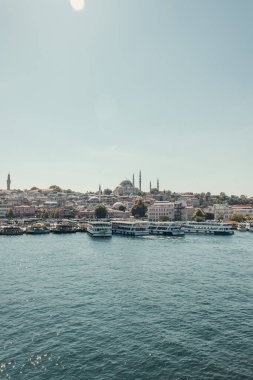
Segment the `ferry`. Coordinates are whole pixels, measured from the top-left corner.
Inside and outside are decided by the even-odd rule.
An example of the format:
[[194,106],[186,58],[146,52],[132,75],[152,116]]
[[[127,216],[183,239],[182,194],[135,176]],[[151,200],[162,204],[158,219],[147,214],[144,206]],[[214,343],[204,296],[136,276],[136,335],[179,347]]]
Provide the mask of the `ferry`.
[[17,226],[13,226],[11,225],[9,226],[1,226],[0,229],[0,235],[2,235],[15,236],[24,234],[24,230],[21,228]]
[[110,222],[94,221],[96,222],[91,222],[87,223],[87,227],[86,228],[88,233],[93,237],[111,237],[112,235],[112,226],[111,222]]
[[51,232],[55,233],[56,234],[72,233],[76,233],[77,231],[77,229],[74,224],[68,221],[65,222],[63,221],[60,222],[56,223],[51,227]]
[[130,236],[144,236],[149,235],[149,226],[148,222],[140,221],[118,221],[118,220],[112,222],[112,230],[113,234],[127,235]]
[[149,233],[152,235],[158,235],[177,236],[183,236],[186,234],[185,233],[180,225],[174,222],[151,222],[149,225]]
[[26,229],[26,234],[36,235],[43,234],[48,234],[50,233],[50,229],[43,224],[39,223],[37,223],[32,225]]
[[207,222],[190,222],[183,223],[182,227],[186,234],[187,233],[200,234],[221,235],[232,235],[235,233],[234,232],[231,225],[225,223],[221,223],[213,221]]
[[241,232],[245,232],[248,231],[247,224],[245,223],[238,223],[237,228],[237,230]]

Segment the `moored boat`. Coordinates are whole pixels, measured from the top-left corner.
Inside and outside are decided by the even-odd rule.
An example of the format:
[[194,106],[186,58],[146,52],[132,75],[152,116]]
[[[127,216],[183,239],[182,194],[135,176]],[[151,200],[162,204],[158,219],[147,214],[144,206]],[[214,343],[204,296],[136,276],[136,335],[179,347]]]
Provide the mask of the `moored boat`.
[[115,220],[117,221],[112,221],[112,228],[113,234],[127,235],[130,236],[145,236],[149,235],[149,223],[144,221],[139,221],[133,220],[135,221],[129,220],[128,221],[122,220]]
[[253,222],[248,222],[247,224],[246,222],[246,227],[249,232],[253,232]]
[[0,235],[2,235],[15,236],[24,234],[24,230],[18,226],[9,225],[7,226],[1,226],[0,229]]
[[26,234],[36,235],[43,234],[48,234],[50,233],[50,229],[43,224],[39,223],[37,223],[32,225],[26,229]]
[[52,232],[56,234],[75,233],[77,232],[77,229],[75,225],[73,225],[73,223],[66,221],[60,221],[62,222],[55,223],[51,228],[51,232]]
[[248,231],[247,224],[245,223],[238,223],[237,228],[237,230],[241,232],[245,232]]
[[111,222],[95,221],[93,222],[91,222],[87,223],[87,232],[93,237],[111,237],[112,235],[112,226]]
[[210,235],[232,235],[235,233],[232,229],[232,225],[230,224],[222,223],[213,221],[207,222],[194,222],[190,221],[183,224],[182,226],[185,233],[201,234]]
[[186,234],[185,233],[180,225],[174,222],[151,222],[149,225],[149,233],[152,235],[174,236],[183,236]]

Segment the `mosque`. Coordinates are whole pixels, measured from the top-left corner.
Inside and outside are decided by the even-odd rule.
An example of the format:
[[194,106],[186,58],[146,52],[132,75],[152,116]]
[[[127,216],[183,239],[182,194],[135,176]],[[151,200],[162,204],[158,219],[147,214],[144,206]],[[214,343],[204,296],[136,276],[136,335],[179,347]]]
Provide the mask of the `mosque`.
[[[113,192],[114,195],[117,196],[127,196],[136,195],[140,192],[142,191],[142,173],[140,169],[139,174],[139,185],[137,188],[135,185],[135,177],[133,173],[132,183],[129,179],[124,180],[117,186]],[[157,189],[159,192],[159,179],[157,179]],[[150,181],[150,193],[152,187]]]
[[142,175],[140,170],[139,175],[139,187],[135,187],[135,177],[133,173],[133,178],[131,183],[131,181],[127,179],[122,181],[115,189],[112,193],[116,196],[129,196],[139,194],[137,193],[141,191],[142,179]]

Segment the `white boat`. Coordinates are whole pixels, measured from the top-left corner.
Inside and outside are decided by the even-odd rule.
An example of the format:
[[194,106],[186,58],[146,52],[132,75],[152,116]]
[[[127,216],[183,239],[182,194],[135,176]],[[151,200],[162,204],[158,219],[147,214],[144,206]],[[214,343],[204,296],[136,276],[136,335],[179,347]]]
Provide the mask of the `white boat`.
[[177,236],[183,236],[186,234],[185,233],[182,228],[178,223],[172,222],[150,222],[149,227],[149,233],[152,235],[158,235]]
[[94,222],[91,222],[87,223],[87,232],[93,237],[111,237],[112,235],[112,226],[111,222],[107,222],[98,221]]
[[149,235],[149,226],[148,222],[142,221],[131,220],[129,221],[118,220],[112,222],[112,230],[114,234],[126,235],[131,236],[145,236]]
[[232,225],[224,223],[214,222],[216,221],[204,222],[195,222],[191,221],[183,224],[182,227],[186,234],[187,233],[199,234],[214,235],[232,235],[235,233],[232,229]]
[[253,232],[253,222],[250,222],[246,223],[247,230],[250,232]]
[[245,232],[248,231],[247,224],[245,223],[238,223],[237,230],[241,232]]

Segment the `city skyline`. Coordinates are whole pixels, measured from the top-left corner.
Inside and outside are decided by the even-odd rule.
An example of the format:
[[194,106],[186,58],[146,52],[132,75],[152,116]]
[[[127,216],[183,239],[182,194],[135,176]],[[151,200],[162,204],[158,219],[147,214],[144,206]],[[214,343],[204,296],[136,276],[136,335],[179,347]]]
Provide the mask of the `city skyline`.
[[[114,188],[125,178],[132,179],[132,168],[143,168],[143,189],[148,191],[150,179],[154,185],[160,177],[160,188],[183,192],[187,191],[253,195],[251,144],[253,137],[252,93],[253,83],[252,17],[253,3],[249,0],[243,1],[194,0],[187,2],[178,0],[140,1],[90,0],[56,1],[44,0],[32,1],[2,0],[0,7],[0,38],[1,48],[0,75],[1,173],[0,188],[6,189],[6,175],[10,172],[13,179],[11,187],[24,189],[36,186],[43,188],[54,184],[80,191],[97,189],[99,185]],[[135,183],[140,180],[136,171]]]
[[[10,173],[8,173],[6,181],[7,186],[2,187],[0,182],[0,191],[9,190],[23,190],[21,191],[29,190],[33,187],[37,187],[39,189],[45,190],[50,188],[50,186],[58,186],[64,190],[68,190],[69,189],[76,192],[84,193],[89,192],[94,193],[98,193],[109,188],[113,193],[116,189],[118,185],[119,187],[121,181],[130,181],[134,188],[138,189],[144,193],[148,194],[152,190],[156,190],[161,193],[169,191],[173,193],[192,194],[210,193],[213,195],[218,195],[224,192],[220,191],[216,193],[211,193],[208,189],[201,192],[195,192],[190,189],[183,191],[179,191],[178,189],[166,188],[160,188],[160,179],[158,178],[152,182],[150,179],[148,182],[144,179],[144,186],[143,188],[142,175],[141,169],[138,173],[139,177],[138,185],[135,187],[135,173],[132,174],[132,179],[126,177],[121,179],[115,186],[102,185],[99,183],[97,188],[93,189],[89,188],[85,189],[80,189],[72,188],[69,186],[62,186],[58,183],[53,183],[49,185],[41,186],[34,185],[26,188],[14,187],[11,186],[12,182],[12,177]],[[240,196],[242,195],[248,197],[252,197],[252,194],[247,194],[225,193],[229,196],[233,195]],[[152,183],[156,185],[152,186]]]

